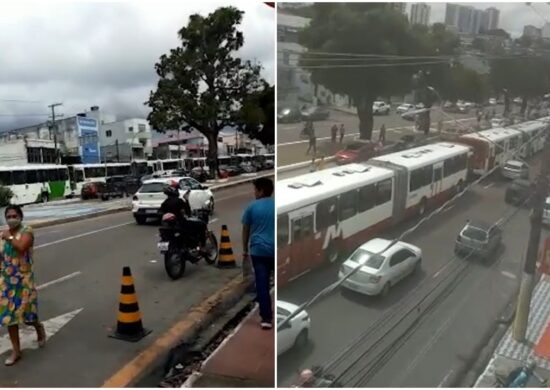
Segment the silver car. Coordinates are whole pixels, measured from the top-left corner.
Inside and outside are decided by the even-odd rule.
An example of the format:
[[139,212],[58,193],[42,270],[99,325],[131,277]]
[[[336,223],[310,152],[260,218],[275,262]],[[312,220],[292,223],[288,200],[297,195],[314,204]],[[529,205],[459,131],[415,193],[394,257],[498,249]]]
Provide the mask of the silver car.
[[400,241],[388,248],[391,243],[390,240],[377,238],[369,241],[358,248],[343,264],[339,272],[339,278],[342,279],[354,269],[361,266],[361,268],[342,283],[342,287],[367,295],[386,295],[389,291],[389,289],[405,277],[420,269],[422,257],[422,252],[420,248],[404,242]]
[[511,160],[506,162],[502,169],[502,176],[509,179],[529,179],[529,167],[526,163],[519,161]]

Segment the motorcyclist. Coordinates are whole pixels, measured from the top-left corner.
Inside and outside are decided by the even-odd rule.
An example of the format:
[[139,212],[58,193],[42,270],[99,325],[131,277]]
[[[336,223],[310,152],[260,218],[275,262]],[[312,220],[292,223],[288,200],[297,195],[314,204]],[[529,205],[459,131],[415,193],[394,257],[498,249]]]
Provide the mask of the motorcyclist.
[[173,182],[163,190],[165,195],[166,193],[167,198],[161,205],[160,210],[163,217],[163,221],[165,221],[164,216],[174,215],[177,226],[185,232],[195,234],[199,240],[200,248],[199,250],[204,253],[206,244],[206,227],[203,221],[197,220],[189,220],[188,218],[192,216],[189,200],[190,190],[186,191],[182,198],[180,197],[179,186],[177,182]]

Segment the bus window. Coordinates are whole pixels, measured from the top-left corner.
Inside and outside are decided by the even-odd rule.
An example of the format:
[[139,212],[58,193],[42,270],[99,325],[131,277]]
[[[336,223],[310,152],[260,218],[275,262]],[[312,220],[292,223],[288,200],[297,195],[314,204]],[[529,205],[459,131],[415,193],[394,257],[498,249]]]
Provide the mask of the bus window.
[[74,173],[75,177],[74,180],[77,182],[83,182],[84,180],[84,171],[81,169],[75,169]]
[[13,171],[13,184],[17,185],[24,184],[26,183],[25,171]]
[[37,178],[37,171],[35,170],[27,170],[26,173],[26,183],[28,184],[32,184],[37,183],[38,179]]
[[370,184],[359,189],[359,202],[358,206],[359,208],[359,212],[363,212],[368,210],[374,207],[376,202],[376,188],[374,184]]
[[358,190],[352,190],[347,192],[340,195],[339,200],[339,221],[343,221],[352,217],[356,215],[358,210]]
[[326,199],[319,202],[316,207],[316,230],[320,231],[329,227],[337,223],[337,207],[336,198],[335,197]]
[[314,230],[314,223],[313,214],[309,214],[309,215],[302,217],[301,229],[302,231],[301,237],[309,237],[313,236]]
[[391,178],[386,180],[382,181],[377,184],[376,205],[381,205],[390,202],[392,198],[392,182]]
[[65,169],[58,169],[58,174],[59,180],[63,180],[64,181],[68,180],[68,171]]
[[0,171],[0,184],[3,185],[7,186],[8,185],[12,185],[12,182],[11,171]]
[[279,216],[277,220],[277,243],[278,247],[280,247],[288,245],[289,237],[289,219],[287,214],[286,214]]
[[411,171],[410,176],[410,184],[409,188],[410,192],[414,191],[418,189],[427,185],[431,184],[432,181],[433,169],[432,165],[429,166],[416,169],[416,170]]

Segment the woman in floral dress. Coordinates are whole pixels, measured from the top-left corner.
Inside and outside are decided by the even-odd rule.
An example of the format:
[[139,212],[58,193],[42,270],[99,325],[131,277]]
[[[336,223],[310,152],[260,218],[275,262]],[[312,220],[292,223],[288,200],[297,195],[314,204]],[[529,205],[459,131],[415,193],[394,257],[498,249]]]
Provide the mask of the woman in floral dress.
[[5,360],[5,365],[10,366],[16,363],[22,357],[19,334],[19,324],[31,325],[36,329],[38,345],[43,348],[46,340],[46,335],[43,325],[38,321],[37,304],[37,294],[32,267],[33,263],[32,259],[34,238],[32,228],[22,224],[23,212],[19,206],[11,205],[5,209],[5,218],[9,228],[2,233],[0,244],[0,326],[7,326],[13,349],[11,355]]

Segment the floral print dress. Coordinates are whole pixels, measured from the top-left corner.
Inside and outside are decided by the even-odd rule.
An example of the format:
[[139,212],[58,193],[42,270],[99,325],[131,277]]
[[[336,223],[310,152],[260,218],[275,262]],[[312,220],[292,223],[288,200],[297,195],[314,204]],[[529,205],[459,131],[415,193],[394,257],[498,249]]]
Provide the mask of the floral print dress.
[[[32,267],[32,246],[25,254],[19,254],[8,241],[0,241],[0,326],[6,326],[32,323],[38,321],[37,306],[37,294]],[[34,235],[31,226],[22,226],[14,238],[19,239],[23,233]]]

